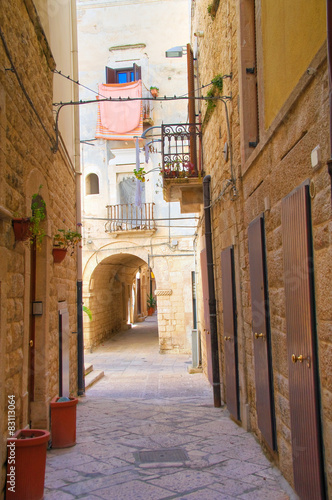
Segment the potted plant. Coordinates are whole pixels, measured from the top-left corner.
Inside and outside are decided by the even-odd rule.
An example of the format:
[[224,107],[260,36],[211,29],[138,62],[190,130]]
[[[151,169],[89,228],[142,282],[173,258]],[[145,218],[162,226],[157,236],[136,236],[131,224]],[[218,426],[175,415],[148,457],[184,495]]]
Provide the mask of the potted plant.
[[156,303],[156,298],[152,295],[154,294],[148,294],[147,297],[148,297],[147,301],[148,313],[149,316],[153,315],[154,311],[155,311]]
[[44,498],[44,485],[46,461],[46,454],[48,442],[50,438],[50,434],[48,431],[39,429],[26,429],[19,430],[11,437],[7,439],[7,475],[6,500],[40,500]]
[[51,409],[51,426],[52,448],[65,448],[73,446],[76,444],[76,406],[78,402],[78,399],[73,397],[68,398],[66,397],[54,397],[51,401],[50,405]]
[[156,98],[158,96],[159,92],[159,88],[155,86],[151,86],[150,88],[150,92],[153,98]]
[[81,241],[82,235],[78,232],[70,230],[59,229],[57,233],[55,234],[54,239],[54,244],[52,252],[55,263],[59,263],[63,261],[66,255],[68,250],[70,249],[70,255],[73,255],[74,250],[76,245]]
[[31,242],[35,240],[38,248],[40,247],[42,242],[45,235],[45,231],[41,226],[42,221],[46,218],[46,204],[40,193],[42,186],[41,184],[37,193],[33,194],[32,199],[31,207],[32,213],[31,217],[25,217],[21,218],[15,217],[12,221],[13,228],[16,241],[23,241],[30,240]]

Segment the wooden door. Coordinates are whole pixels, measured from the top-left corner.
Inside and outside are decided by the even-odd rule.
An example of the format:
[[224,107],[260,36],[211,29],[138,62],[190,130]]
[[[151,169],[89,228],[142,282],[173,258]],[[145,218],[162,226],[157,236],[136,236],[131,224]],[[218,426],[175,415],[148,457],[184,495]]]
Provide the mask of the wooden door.
[[235,419],[240,420],[239,403],[238,373],[237,340],[236,302],[234,271],[234,264],[233,247],[231,246],[221,252],[222,293],[223,307],[223,327],[224,349],[226,376],[226,400],[228,409]]
[[252,321],[252,336],[254,348],[255,374],[256,398],[256,402],[258,426],[271,449],[275,449],[275,426],[272,373],[271,346],[269,322],[269,307],[267,281],[264,228],[264,216],[260,216],[249,224],[248,230],[249,250],[250,279],[251,297]]
[[286,309],[287,346],[288,356],[290,409],[292,442],[293,464],[295,489],[302,500],[320,500],[325,498],[321,437],[321,428],[319,415],[318,376],[314,303],[313,260],[310,207],[309,188],[308,184],[303,184],[282,201],[282,228]]
[[212,364],[212,351],[211,346],[210,323],[209,296],[208,282],[207,271],[207,264],[206,249],[201,251],[200,258],[201,267],[202,285],[203,298],[204,310],[204,320],[205,328],[203,333],[203,337],[205,340],[207,361],[208,377],[209,382],[213,385]]

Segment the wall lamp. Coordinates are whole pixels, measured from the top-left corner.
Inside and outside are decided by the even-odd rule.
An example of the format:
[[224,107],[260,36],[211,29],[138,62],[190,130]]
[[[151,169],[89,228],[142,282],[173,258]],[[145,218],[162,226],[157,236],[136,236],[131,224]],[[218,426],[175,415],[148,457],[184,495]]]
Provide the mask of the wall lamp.
[[187,54],[187,47],[185,46],[177,46],[170,49],[169,49],[165,52],[166,58],[173,58],[182,57],[182,56]]

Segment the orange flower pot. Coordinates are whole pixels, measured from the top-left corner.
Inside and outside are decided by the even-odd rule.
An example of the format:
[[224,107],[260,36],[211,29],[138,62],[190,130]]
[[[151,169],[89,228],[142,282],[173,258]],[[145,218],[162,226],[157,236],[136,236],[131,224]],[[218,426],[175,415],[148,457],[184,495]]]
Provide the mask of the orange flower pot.
[[76,406],[78,402],[78,398],[70,398],[70,401],[58,402],[59,397],[54,397],[50,403],[51,411],[51,426],[52,444],[52,448],[64,448],[74,446],[76,443]]
[[30,226],[31,226],[29,218],[16,218],[12,220],[12,224],[14,232],[15,237],[15,241],[25,241],[29,239],[31,234],[30,233]]
[[65,248],[58,248],[54,247],[52,251],[54,262],[55,263],[61,263],[65,258],[67,253],[67,249]]
[[47,444],[50,438],[50,432],[39,429],[25,429],[16,431],[13,437],[7,439],[7,473],[6,500],[42,500],[44,496],[44,487],[46,459]]

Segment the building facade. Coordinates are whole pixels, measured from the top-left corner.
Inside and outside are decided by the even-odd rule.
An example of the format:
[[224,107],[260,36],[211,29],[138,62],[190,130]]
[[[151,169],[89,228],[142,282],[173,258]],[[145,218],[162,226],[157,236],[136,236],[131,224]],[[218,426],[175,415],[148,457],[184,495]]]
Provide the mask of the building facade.
[[[49,402],[59,393],[77,395],[77,263],[76,252],[61,264],[54,263],[52,252],[55,235],[59,229],[76,231],[77,215],[76,211],[77,181],[80,166],[79,147],[77,112],[74,107],[66,108],[59,120],[59,126],[55,131],[54,102],[75,100],[75,86],[55,71],[60,71],[77,77],[76,10],[75,2],[58,3],[23,0],[1,2],[0,10],[1,60],[0,83],[0,268],[0,362],[1,366],[0,383],[1,407],[0,417],[1,439],[0,453],[1,473],[1,499],[5,482],[6,440],[8,436],[8,396],[15,402],[15,430],[27,427],[49,429]],[[14,236],[12,220],[16,218],[29,218],[35,221],[37,233]],[[61,348],[66,358],[60,358]]]
[[[164,100],[163,96],[187,94],[186,58],[170,59],[165,57],[165,52],[173,46],[183,46],[188,42],[189,34],[188,4],[186,0],[151,1],[143,0],[88,2],[83,0],[78,2],[79,59],[81,90],[80,97],[83,101],[96,99],[96,104],[91,103],[81,107],[81,152],[83,176],[83,215],[84,303],[92,312],[92,321],[85,317],[84,331],[86,349],[92,349],[105,339],[147,315],[147,297],[151,292],[157,303],[160,352],[190,352],[194,322],[193,314],[192,277],[195,270],[195,252],[194,239],[196,222],[193,204],[187,207],[187,213],[181,214],[179,202],[169,203],[164,201],[160,172],[162,168],[162,124],[187,123],[187,100]],[[136,102],[111,104],[102,102],[97,101],[111,95],[115,99],[128,96],[117,92],[125,87],[135,92],[138,87],[142,90]],[[137,123],[123,123],[123,117],[133,118],[136,112],[140,115]],[[147,172],[139,180],[135,177],[134,170]],[[151,87],[157,87],[160,96],[153,98]],[[180,144],[186,151],[188,140],[184,137]],[[114,108],[107,116],[107,106],[119,106]],[[136,137],[139,151],[136,151]]]
[[[215,97],[214,106],[197,100],[196,111],[202,124],[204,172],[211,177],[205,179],[208,199],[198,227],[201,274],[199,325],[202,332],[203,366],[211,381],[220,384],[221,399],[227,406],[233,419],[254,433],[301,499],[331,498],[332,489],[331,386],[331,192],[327,163],[329,156],[329,85],[327,56],[326,3],[322,0],[308,3],[264,0],[219,1],[193,0],[191,4],[192,22],[191,43],[194,51],[196,83],[196,95]],[[208,213],[211,217],[213,276],[209,276],[207,263]],[[216,335],[211,348],[211,284],[215,291]]]

